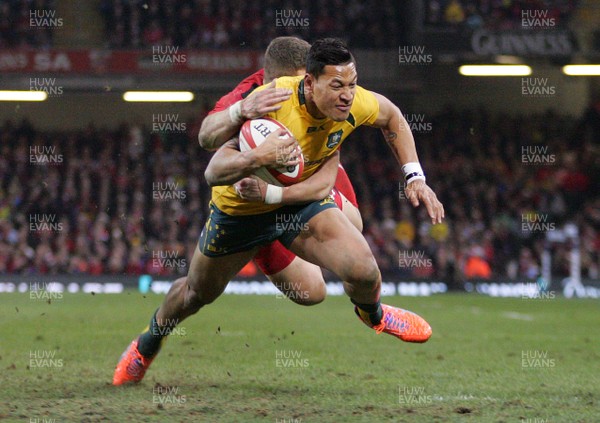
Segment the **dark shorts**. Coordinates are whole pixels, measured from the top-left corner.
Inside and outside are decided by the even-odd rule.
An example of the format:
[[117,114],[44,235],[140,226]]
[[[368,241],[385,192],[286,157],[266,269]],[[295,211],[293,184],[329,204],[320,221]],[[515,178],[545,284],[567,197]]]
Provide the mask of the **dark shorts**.
[[199,249],[205,256],[214,257],[227,255],[249,250],[257,246],[266,245],[278,239],[287,249],[302,230],[308,230],[308,221],[323,210],[337,207],[331,196],[322,200],[300,206],[284,206],[273,211],[255,215],[245,215],[235,216],[224,213],[211,202],[210,207],[210,213],[199,239]]

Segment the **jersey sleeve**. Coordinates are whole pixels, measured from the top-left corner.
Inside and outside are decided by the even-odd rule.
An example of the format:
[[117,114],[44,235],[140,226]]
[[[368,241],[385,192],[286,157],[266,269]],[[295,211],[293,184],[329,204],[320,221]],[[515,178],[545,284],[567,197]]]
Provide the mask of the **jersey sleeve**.
[[215,113],[219,112],[226,109],[238,101],[243,99],[242,98],[241,94],[236,90],[225,95],[219,99],[212,110],[208,113],[209,115]]
[[[375,122],[379,114],[379,102],[373,93],[359,86],[357,86],[354,103],[357,106],[355,116],[357,121],[355,126],[366,125],[373,125]],[[352,109],[353,115],[355,111]]]
[[230,92],[219,99],[212,110],[208,114],[213,114],[225,110],[232,105],[248,96],[256,88],[263,84],[264,76],[264,70],[262,68],[242,81]]

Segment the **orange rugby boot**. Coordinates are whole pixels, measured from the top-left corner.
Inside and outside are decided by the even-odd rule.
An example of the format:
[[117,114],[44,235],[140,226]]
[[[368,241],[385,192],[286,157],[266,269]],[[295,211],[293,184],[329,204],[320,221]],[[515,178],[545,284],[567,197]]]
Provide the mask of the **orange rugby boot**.
[[355,311],[361,321],[375,330],[378,335],[383,332],[394,336],[406,342],[422,343],[427,341],[431,336],[432,330],[429,324],[421,317],[416,314],[409,311],[387,305],[381,304],[383,312],[383,317],[381,321],[378,325],[374,325],[362,318],[357,307],[355,307]]
[[116,367],[113,379],[113,385],[121,385],[129,383],[137,383],[141,381],[155,356],[149,359],[141,355],[138,350],[138,338],[136,338],[128,347],[122,355]]

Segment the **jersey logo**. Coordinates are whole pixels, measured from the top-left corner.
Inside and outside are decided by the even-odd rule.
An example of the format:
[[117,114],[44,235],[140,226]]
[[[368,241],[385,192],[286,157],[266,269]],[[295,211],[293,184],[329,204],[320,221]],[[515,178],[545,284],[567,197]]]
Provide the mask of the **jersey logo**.
[[339,130],[335,132],[330,134],[329,133],[328,139],[326,145],[330,149],[335,147],[341,142],[342,138],[343,130]]
[[307,132],[307,133],[311,133],[319,131],[325,130],[324,125],[320,125],[322,126],[314,127],[308,127]]

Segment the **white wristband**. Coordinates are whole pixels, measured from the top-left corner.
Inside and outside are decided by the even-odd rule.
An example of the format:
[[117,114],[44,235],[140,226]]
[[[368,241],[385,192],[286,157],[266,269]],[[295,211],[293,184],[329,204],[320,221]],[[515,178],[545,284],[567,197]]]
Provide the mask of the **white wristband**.
[[409,162],[402,166],[402,170],[405,180],[407,184],[415,180],[421,180],[425,181],[426,179],[422,168],[419,162]]
[[242,100],[240,100],[232,105],[228,108],[231,121],[236,125],[238,125],[242,124],[243,120],[244,120],[242,115],[241,106]]
[[283,192],[283,187],[275,186],[276,185],[267,184],[267,187],[264,202],[266,204],[278,204],[282,202]]

